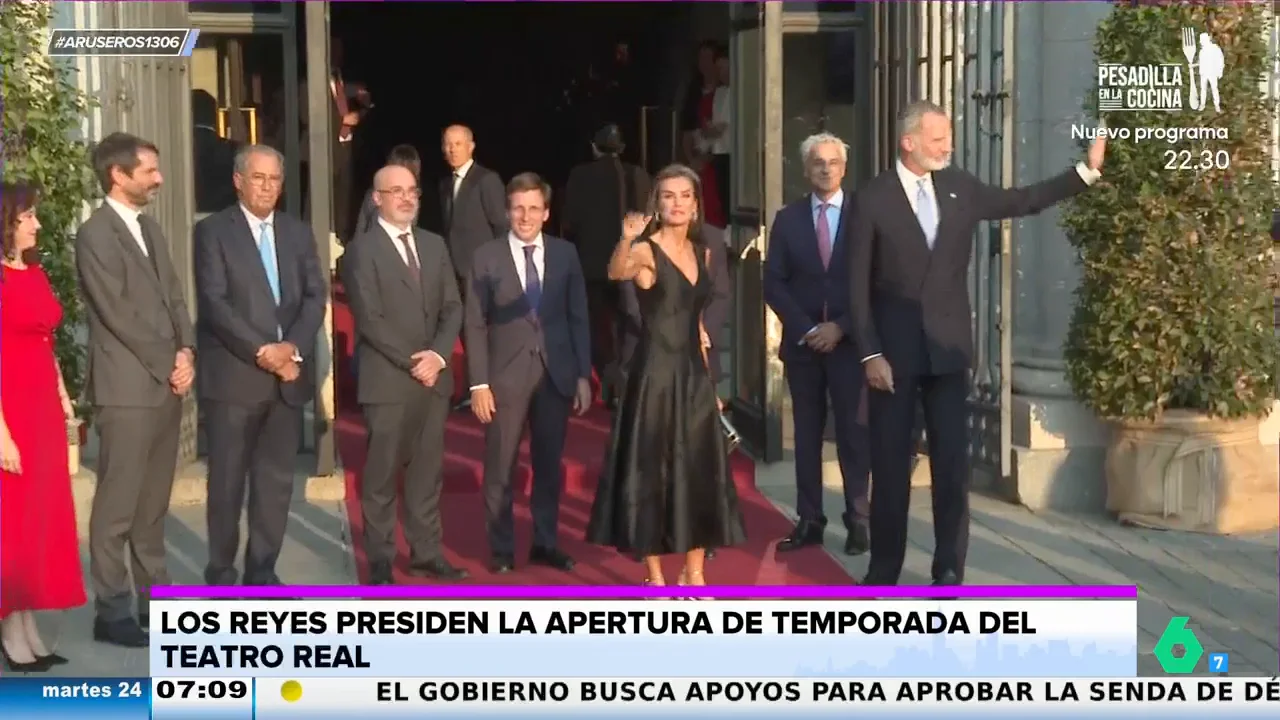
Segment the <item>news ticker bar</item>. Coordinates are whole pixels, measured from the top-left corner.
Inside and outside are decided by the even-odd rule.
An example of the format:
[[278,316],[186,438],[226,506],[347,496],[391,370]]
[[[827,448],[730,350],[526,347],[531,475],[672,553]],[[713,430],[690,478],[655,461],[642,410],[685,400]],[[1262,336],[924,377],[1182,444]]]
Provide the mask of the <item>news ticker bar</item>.
[[54,57],[81,56],[181,57],[190,57],[200,33],[198,29],[167,28],[162,29],[52,29],[48,51],[49,55]]
[[735,719],[743,717],[858,718],[936,718],[943,710],[949,716],[1026,718],[1029,710],[1050,717],[1131,720],[1133,713],[1154,710],[1161,718],[1275,718],[1280,710],[1280,680],[1261,678],[1091,678],[1018,679],[766,678],[334,678],[297,680],[276,678],[53,679],[8,677],[0,680],[0,702],[5,720],[40,720],[89,717],[115,720],[279,720],[365,717],[445,720],[476,717],[575,718]]

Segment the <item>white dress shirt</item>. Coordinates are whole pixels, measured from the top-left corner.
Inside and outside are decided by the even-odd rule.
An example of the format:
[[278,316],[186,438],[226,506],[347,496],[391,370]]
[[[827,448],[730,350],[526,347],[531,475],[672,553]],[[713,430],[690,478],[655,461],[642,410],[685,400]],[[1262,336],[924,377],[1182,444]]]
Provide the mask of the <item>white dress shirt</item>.
[[244,214],[253,235],[256,245],[261,245],[262,237],[264,226],[273,226],[274,220],[274,212],[270,213],[266,218],[261,218],[255,215],[242,204],[240,208]]
[[[921,176],[916,174],[907,168],[900,159],[895,164],[896,171],[913,213],[918,213],[917,200],[922,179],[926,194],[934,201],[934,208],[938,208],[937,197],[931,172]],[[1076,165],[1075,170],[1083,182],[1088,186],[1092,186],[1101,176],[1101,172],[1090,168],[1085,163],[1081,162]],[[881,357],[882,353],[876,353],[861,359],[863,363],[875,358]]]
[[459,191],[461,185],[466,176],[474,164],[474,160],[469,160],[453,172],[452,179],[452,195],[455,199]]
[[730,87],[721,85],[715,89],[713,99],[712,124],[723,128],[723,132],[717,138],[704,138],[701,144],[704,152],[714,155],[727,155],[731,153],[731,143],[732,139],[730,135],[731,121]]
[[408,227],[404,228],[397,227],[380,216],[377,222],[391,238],[395,250],[407,267],[412,267],[406,254],[405,244],[400,239],[401,235],[408,234],[410,239],[408,252],[413,253],[413,258],[418,267],[422,268],[416,245],[413,229]]
[[[512,233],[508,233],[508,240],[512,256],[522,288],[527,287],[526,267],[525,242]],[[543,235],[539,234],[530,244],[534,246],[533,261],[540,282],[545,279],[545,251]]]
[[[508,241],[512,258],[522,289],[526,286],[527,280],[525,248],[526,243],[513,233],[508,233]],[[543,235],[539,234],[530,244],[534,246],[533,257],[534,266],[540,282],[545,282],[545,245]],[[470,390],[486,389],[491,387],[487,384],[472,385]]]
[[149,255],[140,222],[141,211],[123,204],[108,196],[104,201],[123,221],[143,255],[149,257]]

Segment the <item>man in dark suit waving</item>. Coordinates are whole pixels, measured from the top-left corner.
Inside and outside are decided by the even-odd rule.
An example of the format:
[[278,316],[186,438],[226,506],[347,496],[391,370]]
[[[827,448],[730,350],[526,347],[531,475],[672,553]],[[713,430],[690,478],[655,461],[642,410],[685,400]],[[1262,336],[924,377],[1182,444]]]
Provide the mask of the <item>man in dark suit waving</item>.
[[486,426],[484,490],[492,571],[502,573],[513,570],[515,551],[512,478],[523,428],[529,425],[533,480],[531,503],[534,536],[529,561],[564,571],[572,570],[573,560],[557,548],[559,497],[563,479],[561,461],[570,412],[584,413],[591,403],[591,365],[585,283],[577,252],[568,241],[542,234],[548,217],[552,190],[537,174],[525,173],[514,177],[507,187],[507,202],[512,231],[479,247],[473,258],[467,294],[464,333],[471,384],[471,410]]
[[853,317],[850,311],[848,240],[850,202],[841,186],[847,163],[847,145],[833,134],[823,133],[808,137],[799,148],[812,191],[778,212],[771,230],[763,281],[764,298],[783,324],[783,339],[779,350],[792,400],[798,521],[791,534],[777,544],[781,552],[822,544],[826,521],[823,508],[822,453],[829,401],[833,414],[838,462],[842,476],[845,510],[842,517],[847,530],[845,553],[855,556],[868,550],[868,432],[865,411],[865,385],[852,339]]
[[316,339],[326,311],[326,289],[312,232],[304,223],[275,210],[283,184],[283,159],[279,152],[267,146],[248,146],[235,157],[233,182],[239,202],[199,222],[194,229],[194,265],[198,305],[198,389],[208,446],[208,504],[209,560],[204,574],[207,585],[227,585],[236,583],[235,558],[238,550],[240,515],[248,491],[248,530],[243,579],[246,585],[279,585],[275,568],[287,527],[304,406],[313,396],[312,366]]
[[873,495],[871,509],[871,561],[865,584],[896,585],[905,556],[916,399],[922,400],[928,436],[934,516],[935,549],[931,573],[934,586],[956,585],[963,581],[969,533],[969,473],[966,419],[972,340],[967,272],[972,252],[972,236],[978,222],[1032,215],[1084,190],[1099,178],[1106,144],[1102,136],[1091,145],[1086,161],[1044,182],[1022,188],[989,187],[962,170],[951,168],[952,134],[950,121],[942,107],[923,101],[909,105],[900,118],[900,154],[894,168],[879,174],[858,196],[852,219],[850,270],[855,339],[870,387]]
[[446,580],[462,579],[467,574],[444,560],[439,502],[443,478],[444,434],[454,376],[445,369],[462,324],[462,309],[453,269],[443,238],[412,226],[419,207],[420,191],[414,174],[406,167],[386,166],[374,178],[375,201],[379,209],[378,226],[359,236],[348,247],[343,277],[355,321],[358,363],[357,394],[368,428],[368,452],[362,475],[362,506],[371,584],[391,584],[395,550],[397,475],[404,470],[404,534],[410,548],[410,573]]

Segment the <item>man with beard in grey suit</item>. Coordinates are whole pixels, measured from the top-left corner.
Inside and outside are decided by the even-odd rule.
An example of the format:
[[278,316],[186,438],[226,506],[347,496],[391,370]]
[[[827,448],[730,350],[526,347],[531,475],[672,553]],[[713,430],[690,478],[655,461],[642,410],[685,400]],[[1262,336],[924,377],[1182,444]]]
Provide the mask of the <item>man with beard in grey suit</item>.
[[377,227],[356,237],[347,247],[343,278],[354,317],[358,363],[357,396],[367,422],[368,448],[362,476],[362,503],[370,585],[392,584],[395,553],[397,475],[404,470],[404,533],[410,549],[409,573],[437,579],[458,580],[467,574],[444,560],[439,502],[443,479],[444,432],[453,385],[452,373],[445,370],[462,324],[462,307],[448,250],[443,237],[413,227],[421,193],[415,175],[403,166],[386,166],[375,175],[373,192],[380,212]]
[[[92,165],[107,199],[77,231],[74,258],[87,311],[89,364],[87,400],[92,404],[100,440],[96,487],[89,529],[90,572],[96,601],[94,640],[126,647],[145,647],[148,642],[150,588],[170,583],[166,568],[165,524],[176,467],[183,400],[194,382],[194,335],[189,312],[160,224],[142,212],[163,183],[156,146],[136,136],[114,132],[93,148]],[[125,544],[132,560],[126,565]]]

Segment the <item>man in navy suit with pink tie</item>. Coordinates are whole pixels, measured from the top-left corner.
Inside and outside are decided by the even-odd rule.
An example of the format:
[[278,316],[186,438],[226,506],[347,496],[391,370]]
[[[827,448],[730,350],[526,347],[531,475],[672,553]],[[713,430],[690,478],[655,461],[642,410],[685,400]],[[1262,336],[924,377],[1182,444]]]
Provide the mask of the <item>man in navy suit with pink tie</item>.
[[844,511],[842,519],[848,532],[844,548],[848,555],[862,555],[869,547],[868,510],[869,437],[867,424],[865,379],[853,343],[853,317],[851,312],[846,233],[852,202],[841,187],[847,164],[847,145],[833,134],[823,133],[806,138],[800,150],[812,191],[778,212],[770,234],[764,273],[764,299],[784,325],[780,352],[792,400],[798,521],[792,533],[777,544],[778,551],[785,552],[822,544],[827,520],[823,509],[822,452],[829,407],[834,418],[837,454],[843,479]]

